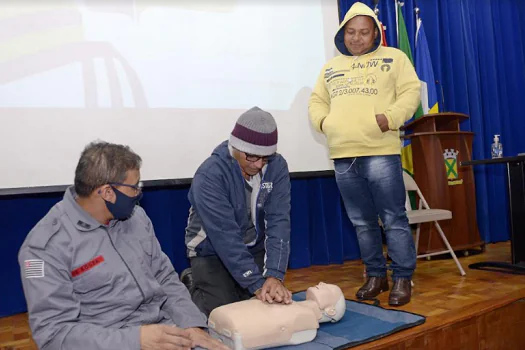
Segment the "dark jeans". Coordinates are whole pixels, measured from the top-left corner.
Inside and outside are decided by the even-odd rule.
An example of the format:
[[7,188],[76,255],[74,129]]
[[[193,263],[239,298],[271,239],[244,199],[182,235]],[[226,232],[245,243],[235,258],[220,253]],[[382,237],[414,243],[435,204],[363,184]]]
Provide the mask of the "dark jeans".
[[[206,316],[209,316],[212,310],[220,306],[240,301],[249,299],[253,296],[248,290],[243,288],[235,281],[222,262],[217,256],[208,256],[206,257],[194,257],[190,259],[194,288],[192,292],[192,297],[193,301]],[[263,271],[265,250],[254,254],[255,261],[261,272]]]
[[411,278],[416,265],[416,254],[414,242],[406,214],[405,203],[406,197],[400,157],[396,155],[389,155],[385,156],[378,156],[336,159],[334,163],[336,175],[336,181],[342,196],[348,216],[356,230],[362,259],[366,267],[367,275],[371,277],[381,277],[386,276],[386,260],[382,251],[382,239],[378,219],[380,217],[384,227],[389,256],[392,260],[393,279],[402,278]]

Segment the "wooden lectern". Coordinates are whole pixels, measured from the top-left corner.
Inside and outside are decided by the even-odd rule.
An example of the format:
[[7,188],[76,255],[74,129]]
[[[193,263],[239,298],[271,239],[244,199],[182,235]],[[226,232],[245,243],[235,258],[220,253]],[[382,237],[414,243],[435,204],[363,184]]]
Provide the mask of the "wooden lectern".
[[[447,112],[427,115],[417,119],[401,128],[405,133],[405,138],[411,140],[412,155],[414,172],[414,178],[431,208],[451,210],[453,216],[451,220],[443,220],[440,224],[451,245],[454,250],[464,250],[476,247],[484,248],[484,243],[480,238],[476,218],[476,203],[474,177],[472,167],[460,166],[461,162],[470,161],[474,133],[460,131],[460,121],[469,118],[464,114]],[[431,253],[446,249],[434,225],[422,223],[419,244],[417,248],[418,254],[424,254]]]

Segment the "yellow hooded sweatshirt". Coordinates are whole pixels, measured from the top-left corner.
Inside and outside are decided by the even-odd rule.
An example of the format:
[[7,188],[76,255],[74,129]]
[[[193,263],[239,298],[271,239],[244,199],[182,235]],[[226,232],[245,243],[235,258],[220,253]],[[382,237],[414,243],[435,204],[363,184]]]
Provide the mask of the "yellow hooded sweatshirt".
[[[411,62],[403,52],[395,48],[381,46],[381,38],[380,23],[372,10],[362,3],[357,2],[348,11],[335,37],[335,45],[342,55],[333,58],[324,65],[309,100],[309,113],[311,122],[316,130],[324,133],[327,138],[331,159],[351,157],[400,154],[401,143],[398,129],[414,114],[420,102],[420,91],[421,85]],[[353,56],[344,45],[345,24],[357,15],[369,16],[374,20],[378,29],[378,35],[372,49],[367,53],[360,56]],[[388,121],[389,131],[383,133],[376,122],[376,114],[384,114]]]

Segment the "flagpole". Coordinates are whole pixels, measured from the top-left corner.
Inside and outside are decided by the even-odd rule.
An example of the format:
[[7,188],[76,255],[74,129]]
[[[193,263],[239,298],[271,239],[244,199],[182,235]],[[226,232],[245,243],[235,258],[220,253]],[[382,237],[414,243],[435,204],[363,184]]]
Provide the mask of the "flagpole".
[[398,46],[399,48],[399,31],[398,14],[398,4],[399,4],[397,0],[393,0],[395,1],[395,10],[396,30]]
[[379,12],[378,6],[379,2],[379,0],[375,0],[373,1],[374,5],[374,12],[376,15],[377,16]]
[[421,24],[420,15],[419,17],[420,11],[420,9],[416,6],[414,9],[416,21],[416,27],[415,39],[414,41],[416,47],[417,45],[417,39]]

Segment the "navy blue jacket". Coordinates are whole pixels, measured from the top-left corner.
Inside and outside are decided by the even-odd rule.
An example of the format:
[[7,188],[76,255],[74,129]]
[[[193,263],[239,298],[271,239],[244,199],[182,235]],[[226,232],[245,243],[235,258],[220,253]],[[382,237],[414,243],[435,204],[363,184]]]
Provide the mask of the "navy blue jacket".
[[[243,287],[253,293],[263,285],[265,278],[271,276],[283,280],[288,265],[290,233],[290,181],[288,167],[284,158],[278,154],[271,156],[262,171],[262,179],[258,191],[256,202],[255,227],[257,235],[255,241],[244,243],[244,237],[250,225],[245,190],[245,183],[239,164],[230,154],[227,140],[216,148],[211,155],[198,169],[193,179],[188,197],[191,204],[190,215],[185,239],[189,257],[217,255],[237,282]],[[260,272],[254,260],[253,254],[263,249],[266,251],[264,269]]]

